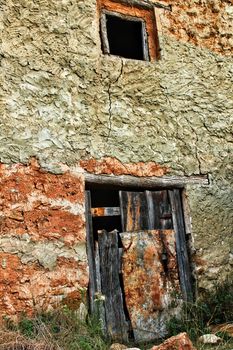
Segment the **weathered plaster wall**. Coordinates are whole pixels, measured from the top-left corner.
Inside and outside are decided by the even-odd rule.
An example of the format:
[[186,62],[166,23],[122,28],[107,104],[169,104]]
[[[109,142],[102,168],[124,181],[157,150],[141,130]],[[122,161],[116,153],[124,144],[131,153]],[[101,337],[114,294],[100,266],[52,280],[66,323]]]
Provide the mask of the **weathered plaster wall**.
[[[172,13],[162,10],[158,12],[161,27],[160,32],[161,60],[156,62],[142,62],[101,55],[98,19],[95,1],[47,0],[6,0],[1,3],[0,24],[1,35],[0,70],[0,117],[1,203],[1,268],[5,277],[0,287],[4,297],[1,308],[10,313],[32,308],[34,299],[39,305],[52,303],[86,285],[88,276],[84,244],[85,240],[83,199],[83,177],[74,169],[77,164],[87,170],[100,173],[130,173],[134,175],[193,174],[209,174],[211,179],[210,187],[187,187],[190,204],[200,288],[209,288],[216,279],[223,279],[232,266],[233,243],[232,232],[231,172],[233,91],[232,38],[232,4],[228,1],[190,1],[184,5],[177,1],[170,1],[173,5]],[[34,165],[24,166],[33,155],[37,158],[43,170]],[[149,162],[148,170],[142,169],[142,162]],[[93,166],[93,159],[104,159],[98,164]],[[139,162],[139,166],[128,166],[123,164]],[[60,281],[63,275],[68,281]],[[46,260],[49,254],[52,262]]]
[[11,166],[1,165],[0,172],[0,185],[1,189],[0,200],[0,233],[1,237],[0,252],[0,313],[14,316],[18,312],[31,312],[38,308],[46,308],[50,305],[56,305],[66,297],[67,299],[77,297],[81,298],[81,290],[87,287],[88,279],[87,259],[86,254],[84,222],[84,182],[80,174],[67,173],[63,175],[50,174],[39,169],[38,164],[33,160],[29,166],[17,164]]
[[78,306],[82,298],[83,292],[88,288],[88,267],[86,249],[84,207],[84,170],[96,173],[115,174],[133,174],[137,176],[161,176],[168,170],[152,162],[144,164],[140,163],[124,164],[115,159],[106,158],[100,162],[94,160],[80,161],[80,166],[69,167],[58,163],[56,169],[60,171],[59,175],[41,169],[37,161],[33,158],[28,165],[18,164],[9,165],[0,164],[0,277],[0,315],[6,314],[13,317],[20,313],[25,312],[31,313],[38,309],[46,309],[52,306],[56,306],[61,302],[72,305]]
[[182,41],[191,43],[203,48],[207,48],[221,54],[228,56],[232,56],[233,44],[233,5],[232,0],[191,0],[182,2],[178,0],[165,0],[158,3],[169,4],[172,6],[172,12],[161,13],[164,31],[164,33],[171,35],[175,38]]

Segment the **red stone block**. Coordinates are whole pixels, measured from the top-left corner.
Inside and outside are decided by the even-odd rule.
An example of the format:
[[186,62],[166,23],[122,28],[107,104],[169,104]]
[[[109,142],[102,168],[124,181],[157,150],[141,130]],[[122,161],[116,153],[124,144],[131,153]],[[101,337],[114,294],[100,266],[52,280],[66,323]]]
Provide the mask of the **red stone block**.
[[35,209],[25,213],[25,223],[28,229],[28,233],[38,239],[46,238],[51,240],[63,238],[65,242],[66,240],[70,241],[72,237],[73,242],[81,241],[85,240],[84,233],[84,225],[83,218],[79,215],[75,215],[66,211],[58,210]]
[[159,345],[155,346],[152,347],[151,350],[196,350],[196,349],[193,345],[187,333],[184,332],[172,337],[167,339],[166,341]]
[[87,171],[91,173],[100,174],[128,175],[139,176],[160,176],[164,175],[168,172],[168,168],[153,162],[143,163],[144,162],[132,163],[122,163],[115,158],[106,157],[105,159],[99,160],[93,159],[80,161],[80,166]]

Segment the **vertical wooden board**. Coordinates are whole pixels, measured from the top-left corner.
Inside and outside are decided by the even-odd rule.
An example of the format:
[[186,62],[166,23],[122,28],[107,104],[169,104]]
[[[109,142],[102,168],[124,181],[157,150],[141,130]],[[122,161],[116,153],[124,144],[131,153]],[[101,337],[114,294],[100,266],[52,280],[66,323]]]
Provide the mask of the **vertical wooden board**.
[[96,275],[96,291],[97,293],[101,293],[102,288],[101,287],[101,281],[100,264],[99,247],[99,246],[98,242],[95,242],[95,259]]
[[95,304],[95,312],[100,322],[102,331],[103,331],[103,335],[107,333],[106,319],[105,310],[105,302],[102,293],[101,281],[100,262],[99,249],[98,242],[95,242],[96,249],[95,250],[95,256],[96,276],[96,285]]
[[102,12],[100,20],[101,24],[101,40],[103,48],[103,50],[105,54],[109,54],[110,52],[109,42],[108,40],[107,29],[106,20],[107,22],[106,14]]
[[102,231],[98,232],[99,252],[100,261],[101,281],[101,285],[102,293],[105,299],[105,314],[107,331],[109,336],[113,339],[121,341],[128,341],[128,324],[126,321],[124,310],[122,293],[119,276],[119,261],[118,238],[118,234],[116,230],[109,233],[103,229]]
[[149,229],[153,230],[154,229],[171,229],[173,228],[172,221],[171,208],[168,196],[167,190],[163,190],[159,191],[146,191],[146,196],[148,209],[148,213]]
[[146,24],[143,20],[142,23],[142,29],[141,27],[142,34],[143,51],[144,60],[147,61],[149,61],[149,55],[148,40],[148,36],[146,28]]
[[177,188],[173,190],[169,190],[169,196],[171,204],[172,210],[172,216],[174,228],[176,235],[176,244],[178,265],[179,271],[180,283],[183,296],[185,300],[191,301],[193,300],[193,296],[191,278],[191,274],[189,261],[186,242],[185,231],[185,227],[184,223],[182,205],[180,192]]
[[146,199],[145,192],[137,192],[123,191],[119,191],[120,202],[121,214],[122,225],[123,231],[131,232],[141,230],[148,230],[148,219],[147,204]]
[[91,195],[90,191],[85,191],[85,205],[86,227],[86,234],[87,248],[87,252],[89,268],[89,294],[90,308],[90,312],[93,313],[94,311],[94,300],[97,287],[96,284],[96,272],[95,261],[94,244],[93,229],[92,224],[91,203]]
[[[122,269],[124,285],[125,299],[136,341],[147,341],[163,337],[166,333],[166,322],[169,317],[177,311],[177,304],[174,303],[176,296],[180,294],[175,245],[175,232],[172,230],[149,230],[151,231],[128,232],[120,233],[124,250],[123,254]],[[166,249],[167,265],[165,270],[162,258],[162,253],[165,246]]]

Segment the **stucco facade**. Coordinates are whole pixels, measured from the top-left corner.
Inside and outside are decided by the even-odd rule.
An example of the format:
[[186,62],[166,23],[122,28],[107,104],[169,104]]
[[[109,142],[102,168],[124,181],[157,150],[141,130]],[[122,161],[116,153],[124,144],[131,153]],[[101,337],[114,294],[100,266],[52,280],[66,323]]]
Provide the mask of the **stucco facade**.
[[195,266],[198,290],[209,289],[217,281],[223,281],[233,266],[232,209],[232,174],[233,44],[233,5],[231,1],[189,0],[185,5],[175,0],[156,2],[165,5],[172,4],[172,11],[155,7],[161,59],[145,62],[102,54],[99,27],[99,8],[94,0],[79,1],[65,0],[6,0],[1,2],[0,23],[1,36],[0,69],[1,82],[0,91],[1,130],[0,137],[0,185],[1,189],[0,202],[0,277],[0,314],[14,316],[23,311],[32,312],[35,307],[46,308],[69,298],[77,299],[80,291],[88,285],[88,268],[85,240],[85,216],[84,201],[85,173],[142,176],[182,176],[207,175],[210,185],[186,185],[186,191],[192,224],[192,260]]

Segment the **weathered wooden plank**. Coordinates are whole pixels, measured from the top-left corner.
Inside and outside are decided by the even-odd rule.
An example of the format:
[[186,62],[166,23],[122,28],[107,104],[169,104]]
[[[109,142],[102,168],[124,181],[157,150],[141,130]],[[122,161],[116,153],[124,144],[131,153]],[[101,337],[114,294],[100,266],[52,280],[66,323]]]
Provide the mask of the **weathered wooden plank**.
[[146,191],[146,195],[148,210],[148,215],[149,229],[172,229],[173,225],[172,224],[172,218],[171,209],[168,197],[168,194],[166,190],[161,190],[163,191]]
[[107,32],[106,19],[106,14],[102,12],[100,20],[101,26],[101,33],[102,43],[103,51],[105,54],[109,54],[110,53],[110,49],[109,44]]
[[148,37],[146,27],[146,25],[144,21],[142,21],[142,34],[143,50],[143,57],[145,61],[149,61],[150,60],[149,55],[148,41]]
[[110,216],[119,216],[120,214],[120,207],[100,207],[98,208],[92,208],[91,211],[93,217],[97,217]]
[[130,21],[134,21],[144,23],[144,20],[138,17],[133,16],[124,14],[121,13],[116,11],[116,12],[103,9],[102,12],[104,14],[110,16],[119,17],[117,18],[125,19]]
[[109,336],[113,339],[121,340],[128,341],[128,322],[127,324],[124,311],[122,291],[121,288],[119,274],[119,261],[118,238],[118,232],[115,230],[109,233],[103,229],[102,231],[98,231],[99,253],[100,260],[101,280],[101,291],[105,298],[105,314],[107,330]]
[[99,249],[99,245],[98,242],[95,242],[95,257],[96,273],[96,291],[97,293],[101,293],[101,282],[100,265]]
[[[174,230],[149,230],[151,231],[128,232],[120,233],[123,246],[122,270],[124,283],[125,299],[134,335],[136,341],[149,340],[164,337],[166,330],[166,324],[169,312],[172,314],[176,309],[175,296],[180,293],[177,264],[175,245],[175,234]],[[166,253],[167,259],[165,268],[161,258],[164,247],[166,248]]]
[[87,252],[89,268],[89,292],[90,308],[90,312],[94,314],[94,300],[97,287],[96,284],[96,271],[95,262],[94,245],[93,230],[92,225],[91,204],[91,195],[90,191],[85,191],[85,208],[86,230]]
[[120,204],[121,212],[122,225],[123,231],[131,232],[140,230],[144,230],[148,229],[148,221],[147,204],[146,199],[145,192],[137,192],[123,191],[119,191]]
[[140,8],[151,9],[154,7],[162,8],[166,10],[171,11],[172,9],[171,5],[166,5],[156,2],[154,2],[146,0],[112,0],[112,1],[125,4],[129,6],[134,6]]
[[185,231],[186,235],[191,235],[192,230],[191,227],[191,218],[190,209],[187,197],[186,191],[184,189],[181,194],[182,200],[183,213],[184,217]]
[[174,176],[152,177],[138,177],[127,175],[114,176],[108,175],[100,175],[85,173],[85,180],[87,184],[110,185],[121,187],[147,188],[147,189],[156,188],[183,188],[186,184],[195,185],[200,185],[204,186],[209,185],[209,181],[207,175],[197,176]]
[[178,189],[172,190],[174,191],[169,190],[169,196],[171,204],[172,210],[173,225],[176,235],[176,244],[178,265],[181,288],[182,293],[185,300],[191,301],[193,300],[193,296],[191,278],[191,274],[189,261],[186,242],[185,233],[185,229],[183,215],[181,199],[180,192]]
[[96,313],[100,322],[103,333],[104,334],[106,334],[107,330],[105,312],[105,302],[104,297],[102,294],[101,280],[100,263],[99,249],[98,242],[95,242],[95,256],[96,276],[96,284],[95,303],[95,307]]

